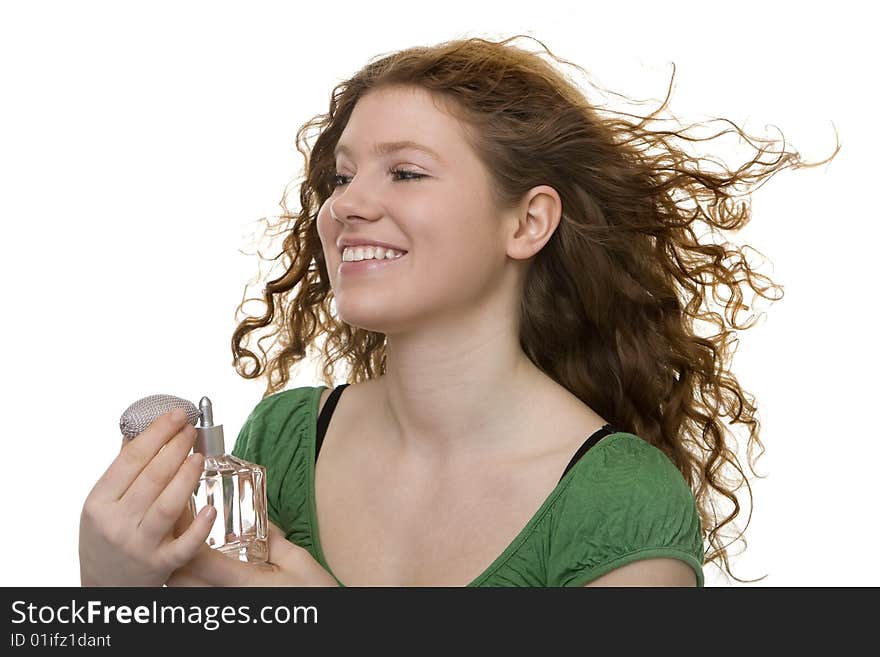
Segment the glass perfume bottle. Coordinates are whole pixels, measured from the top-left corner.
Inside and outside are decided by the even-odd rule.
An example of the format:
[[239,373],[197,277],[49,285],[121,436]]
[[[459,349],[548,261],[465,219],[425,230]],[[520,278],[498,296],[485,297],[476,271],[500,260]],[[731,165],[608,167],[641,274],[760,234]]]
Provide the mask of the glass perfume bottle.
[[201,397],[199,422],[196,426],[197,436],[193,451],[202,453],[205,457],[203,473],[190,501],[190,508],[194,517],[204,506],[211,505],[218,511],[213,526],[206,540],[209,546],[232,558],[249,562],[265,562],[268,558],[268,529],[265,468],[225,453],[223,425],[214,425],[212,404],[208,397]]

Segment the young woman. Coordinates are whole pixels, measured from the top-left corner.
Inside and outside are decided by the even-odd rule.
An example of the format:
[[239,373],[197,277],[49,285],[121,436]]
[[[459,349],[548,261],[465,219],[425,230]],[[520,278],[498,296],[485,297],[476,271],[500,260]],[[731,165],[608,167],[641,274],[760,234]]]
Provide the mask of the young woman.
[[[469,39],[401,51],[369,64],[334,90],[329,112],[299,130],[306,165],[298,215],[285,212],[284,274],[264,287],[264,316],[242,320],[233,337],[234,362],[245,379],[267,374],[267,390],[239,433],[233,453],[266,466],[271,534],[269,566],[248,565],[224,557],[203,545],[211,519],[206,514],[174,527],[199,475],[199,458],[185,460],[193,438],[167,415],[124,449],[84,505],[80,532],[83,584],[433,586],[704,585],[703,564],[728,558],[718,531],[737,515],[714,519],[712,495],[737,501],[725,465],[743,475],[720,415],[750,426],[749,449],[760,444],[755,409],[727,367],[727,324],[738,329],[742,282],[766,296],[741,251],[696,239],[692,224],[699,219],[711,228],[736,229],[749,221],[746,207],[732,208],[730,189],[749,178],[749,168],[712,174],[670,141],[681,133],[651,130],[618,117],[604,119],[574,84],[539,56],[503,42]],[[326,384],[285,390],[291,367],[319,348]],[[251,332],[274,324],[280,351],[259,357],[242,344]],[[701,307],[705,293],[723,285],[734,292],[724,317]],[[785,151],[758,179],[788,166],[807,166]],[[719,326],[712,338],[696,334],[694,318]],[[335,363],[348,365],[347,383],[333,387]],[[317,126],[318,136],[309,150],[304,132]],[[248,373],[241,363],[248,357],[257,363]]]

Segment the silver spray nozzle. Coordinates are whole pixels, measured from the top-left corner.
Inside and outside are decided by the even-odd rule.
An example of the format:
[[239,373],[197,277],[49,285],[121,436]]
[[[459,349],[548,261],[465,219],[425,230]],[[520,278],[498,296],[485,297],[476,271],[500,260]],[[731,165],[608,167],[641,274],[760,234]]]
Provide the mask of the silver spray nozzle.
[[200,422],[196,427],[197,436],[193,451],[201,453],[207,457],[224,455],[225,450],[223,429],[223,425],[214,425],[213,420],[213,411],[212,404],[209,398],[205,396],[201,398],[199,405],[200,411]]

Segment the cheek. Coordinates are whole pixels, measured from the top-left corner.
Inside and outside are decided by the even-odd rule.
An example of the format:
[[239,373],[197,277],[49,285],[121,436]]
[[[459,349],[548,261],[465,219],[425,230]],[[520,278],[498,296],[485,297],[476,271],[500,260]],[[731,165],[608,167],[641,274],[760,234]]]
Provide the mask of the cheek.
[[469,287],[492,276],[492,272],[498,265],[498,245],[493,236],[473,231],[473,223],[469,223],[428,242],[431,246],[426,253],[415,254],[423,259],[419,266],[426,265],[426,270],[431,277],[436,277],[437,282],[443,286],[456,288],[462,286]]
[[325,259],[328,259],[336,249],[335,242],[338,231],[335,225],[335,222],[330,215],[329,210],[329,200],[320,208],[316,221],[318,234],[324,251]]
[[460,250],[452,254],[447,263],[447,286],[462,293],[468,290],[482,290],[496,275],[497,264],[492,253],[484,249],[474,249]]
[[316,219],[319,235],[324,235],[327,231],[329,227],[329,223],[332,219],[329,210],[329,198],[320,208]]

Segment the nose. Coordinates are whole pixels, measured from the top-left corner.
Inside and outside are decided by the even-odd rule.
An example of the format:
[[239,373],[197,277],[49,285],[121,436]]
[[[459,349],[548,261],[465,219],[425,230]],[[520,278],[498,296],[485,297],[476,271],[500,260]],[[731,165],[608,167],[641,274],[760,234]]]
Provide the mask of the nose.
[[337,193],[331,197],[329,204],[330,215],[334,220],[344,223],[351,221],[362,220],[374,221],[382,215],[380,204],[366,192],[366,181],[356,182],[357,175],[341,188],[337,188]]

